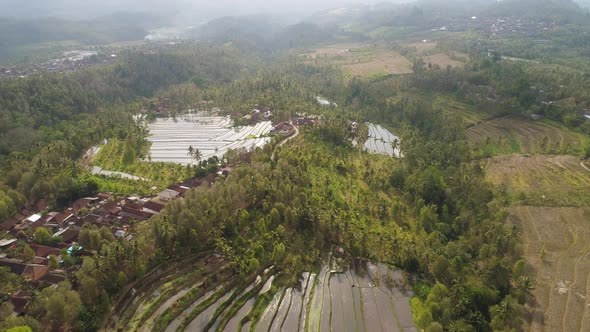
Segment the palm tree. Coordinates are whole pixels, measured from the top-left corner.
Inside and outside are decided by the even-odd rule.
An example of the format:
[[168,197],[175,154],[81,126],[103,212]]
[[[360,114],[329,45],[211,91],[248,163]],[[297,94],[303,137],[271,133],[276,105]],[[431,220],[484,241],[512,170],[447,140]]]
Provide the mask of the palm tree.
[[195,151],[192,145],[190,145],[188,149],[187,157],[188,155],[191,158],[195,157],[194,156],[194,151]]
[[200,162],[202,158],[202,154],[200,150],[196,149],[194,149],[192,156],[192,157],[197,163],[201,163]]

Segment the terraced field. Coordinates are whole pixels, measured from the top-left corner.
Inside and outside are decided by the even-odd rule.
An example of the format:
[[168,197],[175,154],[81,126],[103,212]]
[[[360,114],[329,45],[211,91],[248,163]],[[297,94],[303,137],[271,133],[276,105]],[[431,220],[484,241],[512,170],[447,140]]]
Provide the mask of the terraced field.
[[529,306],[527,321],[525,326],[527,331],[561,331],[565,332],[576,331],[584,332],[590,330],[590,240],[590,207],[577,208],[561,207],[556,208],[521,206],[511,208],[508,221],[521,226],[526,261],[535,274],[536,288],[533,293],[534,297]]
[[151,161],[172,162],[184,164],[195,163],[187,153],[189,146],[201,151],[203,161],[213,156],[222,157],[229,149],[233,149],[262,147],[271,140],[267,135],[272,129],[272,123],[268,121],[261,122],[255,125],[233,128],[230,117],[208,116],[204,114],[187,114],[175,119],[158,119],[153,123],[149,124],[150,135],[148,139],[152,144],[150,150]]
[[505,185],[511,195],[515,195],[516,200],[525,200],[521,203],[550,206],[586,206],[590,204],[590,171],[583,167],[579,158],[571,156],[526,155],[516,154],[512,155],[500,156],[484,160],[482,165],[486,171],[487,178],[495,185]]
[[482,156],[491,156],[503,154],[520,153],[539,153],[562,154],[578,154],[587,140],[581,135],[571,132],[560,126],[540,121],[532,121],[514,117],[503,117],[483,122],[468,129],[467,134],[468,139]]
[[129,331],[327,331],[393,331],[412,332],[417,331],[413,322],[409,304],[410,292],[405,290],[405,282],[400,272],[390,270],[386,266],[363,263],[354,268],[330,268],[326,265],[317,273],[303,273],[298,287],[286,287],[276,284],[280,277],[272,267],[266,270],[250,283],[245,285],[237,283],[222,263],[215,272],[201,263],[196,263],[194,269],[176,272],[143,291],[136,291],[130,303],[117,317],[119,329]]
[[[390,156],[394,156],[398,158],[402,155],[400,147],[399,148],[400,139],[388,130],[382,126],[368,123],[368,138],[365,144],[364,149],[370,153],[381,154]],[[397,147],[393,148],[396,143],[397,141]]]
[[432,101],[432,105],[434,109],[440,110],[447,115],[452,116],[456,116],[461,118],[467,126],[474,126],[483,122],[490,116],[482,112],[476,111],[473,106],[459,101],[455,98],[451,96],[442,94],[438,94],[433,97],[428,98]]

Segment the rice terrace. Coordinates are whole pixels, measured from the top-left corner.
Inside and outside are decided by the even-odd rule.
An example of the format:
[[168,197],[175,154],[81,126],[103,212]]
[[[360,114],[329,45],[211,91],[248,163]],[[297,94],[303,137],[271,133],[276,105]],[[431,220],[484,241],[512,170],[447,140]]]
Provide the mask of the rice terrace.
[[487,179],[506,195],[512,206],[508,208],[508,222],[517,228],[522,237],[526,268],[534,278],[531,282],[533,296],[526,306],[525,330],[530,331],[590,331],[590,301],[588,297],[590,290],[590,245],[588,241],[590,225],[590,170],[578,156],[587,144],[587,138],[555,124],[510,117],[504,117],[482,122],[467,129],[467,134],[477,152],[490,157],[479,161]]
[[582,135],[570,131],[558,125],[541,121],[533,121],[511,116],[484,121],[467,129],[467,136],[470,142],[484,155],[491,156],[500,154],[519,153],[530,153],[575,154],[580,153],[582,148],[588,139]]
[[[316,272],[304,272],[297,287],[282,286],[282,276],[271,266],[247,284],[238,283],[220,257],[201,255],[185,261],[186,267],[171,269],[153,277],[151,281],[130,289],[128,295],[121,298],[118,311],[110,319],[107,328],[130,331],[263,331],[388,331],[413,332],[417,331],[412,319],[409,298],[412,294],[401,272],[388,269],[385,265],[359,261],[349,265],[341,259],[332,258]],[[199,283],[194,283],[195,278],[199,279]]]

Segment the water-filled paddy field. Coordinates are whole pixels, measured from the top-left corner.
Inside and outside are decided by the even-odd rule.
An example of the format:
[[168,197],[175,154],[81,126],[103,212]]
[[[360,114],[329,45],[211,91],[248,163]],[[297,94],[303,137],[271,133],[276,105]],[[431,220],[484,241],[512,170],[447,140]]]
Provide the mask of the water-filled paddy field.
[[271,140],[268,135],[272,129],[272,124],[269,120],[251,126],[233,127],[230,117],[216,116],[207,116],[201,113],[196,114],[187,114],[174,118],[160,118],[149,124],[149,135],[148,139],[152,144],[150,150],[151,161],[158,162],[172,162],[186,164],[195,162],[188,153],[190,146],[200,151],[203,160],[214,156],[221,157],[230,149],[238,149],[243,148],[250,149],[263,146]]
[[371,153],[381,154],[390,156],[394,156],[399,158],[402,154],[398,143],[394,149],[394,144],[400,142],[399,138],[384,127],[370,123],[368,123],[368,138],[365,144],[365,150]]
[[[401,272],[390,269],[384,265],[361,262],[341,268],[328,267],[335,265],[326,264],[319,271],[302,273],[298,284],[291,287],[280,284],[280,273],[271,267],[247,284],[238,283],[230,271],[223,264],[213,267],[197,262],[190,271],[185,271],[163,279],[162,284],[151,285],[145,293],[139,289],[134,295],[133,305],[123,310],[117,323],[120,329],[135,331],[353,331],[417,331],[410,312],[409,297],[413,295],[408,289]],[[192,277],[187,279],[187,273]]]

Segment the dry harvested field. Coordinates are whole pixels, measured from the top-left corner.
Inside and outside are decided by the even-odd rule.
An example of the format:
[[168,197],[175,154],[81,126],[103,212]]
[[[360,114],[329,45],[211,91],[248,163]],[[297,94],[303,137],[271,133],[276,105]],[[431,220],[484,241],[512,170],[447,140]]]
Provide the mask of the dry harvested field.
[[526,326],[526,331],[561,331],[565,332],[578,331],[582,332],[590,331],[590,301],[588,297],[590,289],[590,208],[560,208],[519,206],[511,208],[508,221],[521,226],[525,257],[528,264],[535,274],[536,288],[533,292],[534,297],[528,311]]
[[409,48],[413,48],[420,54],[432,50],[436,48],[438,44],[436,41],[429,41],[425,43],[424,42],[420,42],[406,43],[402,44],[403,47]]
[[337,44],[325,46],[317,49],[305,55],[310,58],[314,59],[315,58],[327,56],[327,57],[344,56],[348,56],[352,51],[368,47],[364,45],[357,43],[344,43],[342,44]]
[[540,121],[535,121],[514,117],[502,117],[481,123],[472,127],[467,130],[467,136],[470,141],[480,149],[488,153],[490,156],[502,154],[519,153],[540,153],[563,154],[578,153],[583,145],[584,139],[580,134],[573,133],[562,127],[544,122]]
[[348,68],[354,76],[371,76],[383,74],[409,74],[413,73],[411,68],[412,64],[404,57],[399,53],[391,51],[379,54],[372,60],[368,62],[349,64],[345,66]]
[[[455,55],[457,56],[452,57],[446,54],[437,54],[433,55],[430,55],[423,57],[423,60],[426,65],[432,64],[432,66],[437,65],[441,68],[447,68],[448,66],[460,68],[464,67],[467,57]],[[462,61],[458,59],[465,59]]]
[[354,76],[370,76],[400,74],[408,74],[412,73],[411,64],[409,60],[397,52],[392,50],[360,44],[336,44],[319,48],[309,53],[301,55],[311,59],[324,59],[329,62],[341,66],[350,72]]
[[500,156],[488,159],[482,162],[482,166],[485,168],[488,179],[495,185],[505,185],[511,194],[526,193],[525,201],[530,204],[558,206],[584,206],[590,204],[590,172],[581,165],[579,158],[569,156],[517,155]]

